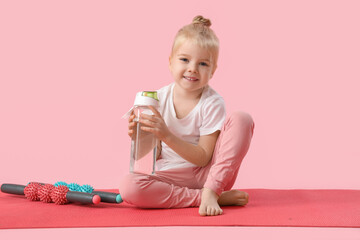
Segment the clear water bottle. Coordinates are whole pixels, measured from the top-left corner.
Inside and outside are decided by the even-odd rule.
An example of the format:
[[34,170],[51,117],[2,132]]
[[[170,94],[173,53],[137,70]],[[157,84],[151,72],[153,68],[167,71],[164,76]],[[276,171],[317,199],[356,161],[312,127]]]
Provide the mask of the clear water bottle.
[[142,114],[154,115],[149,106],[154,106],[157,110],[159,103],[157,96],[157,92],[151,91],[144,91],[137,93],[135,100],[133,109],[135,117],[133,121],[137,122],[135,126],[131,141],[130,171],[140,173],[151,175],[155,173],[155,166],[157,151],[157,143],[158,141],[154,134],[141,130],[142,124],[138,121],[142,118]]

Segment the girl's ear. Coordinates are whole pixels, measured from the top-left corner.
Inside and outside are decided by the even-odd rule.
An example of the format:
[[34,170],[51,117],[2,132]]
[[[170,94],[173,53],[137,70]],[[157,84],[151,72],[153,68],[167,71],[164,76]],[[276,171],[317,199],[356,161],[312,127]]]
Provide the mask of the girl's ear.
[[168,66],[171,71],[171,56],[169,56],[169,65]]

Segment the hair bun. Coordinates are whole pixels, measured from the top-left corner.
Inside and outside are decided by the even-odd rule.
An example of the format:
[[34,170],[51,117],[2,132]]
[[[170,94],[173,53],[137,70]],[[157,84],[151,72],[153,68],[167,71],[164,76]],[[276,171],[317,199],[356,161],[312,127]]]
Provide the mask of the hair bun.
[[207,19],[200,15],[199,15],[195,17],[194,16],[192,23],[195,24],[203,24],[205,26],[210,27],[211,25],[211,21],[208,19]]

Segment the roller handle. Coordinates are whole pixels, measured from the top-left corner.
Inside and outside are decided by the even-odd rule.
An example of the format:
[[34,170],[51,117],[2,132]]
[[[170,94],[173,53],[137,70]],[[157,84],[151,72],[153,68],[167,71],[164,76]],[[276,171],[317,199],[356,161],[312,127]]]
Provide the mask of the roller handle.
[[123,201],[120,194],[109,192],[98,191],[94,191],[91,193],[99,195],[101,199],[101,202],[114,203],[121,203]]
[[69,202],[73,202],[89,204],[97,204],[100,202],[100,198],[99,195],[98,195],[91,193],[78,192],[72,191],[68,191],[66,194],[66,198]]
[[21,195],[25,195],[24,192],[24,190],[26,186],[22,185],[14,184],[2,184],[1,187],[1,191],[5,193]]

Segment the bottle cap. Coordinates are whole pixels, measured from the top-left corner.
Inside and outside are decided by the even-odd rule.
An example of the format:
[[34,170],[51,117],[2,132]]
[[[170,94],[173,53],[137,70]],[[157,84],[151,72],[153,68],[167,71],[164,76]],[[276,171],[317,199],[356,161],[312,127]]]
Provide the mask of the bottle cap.
[[144,91],[142,92],[138,92],[136,95],[134,103],[134,106],[151,106],[158,107],[159,101],[157,97],[157,92],[155,91]]
[[157,96],[157,92],[155,91],[143,91],[137,93],[135,98],[134,105],[122,118],[127,118],[130,116],[131,112],[134,108],[134,106],[153,106],[156,108],[157,108],[159,104],[159,100]]

